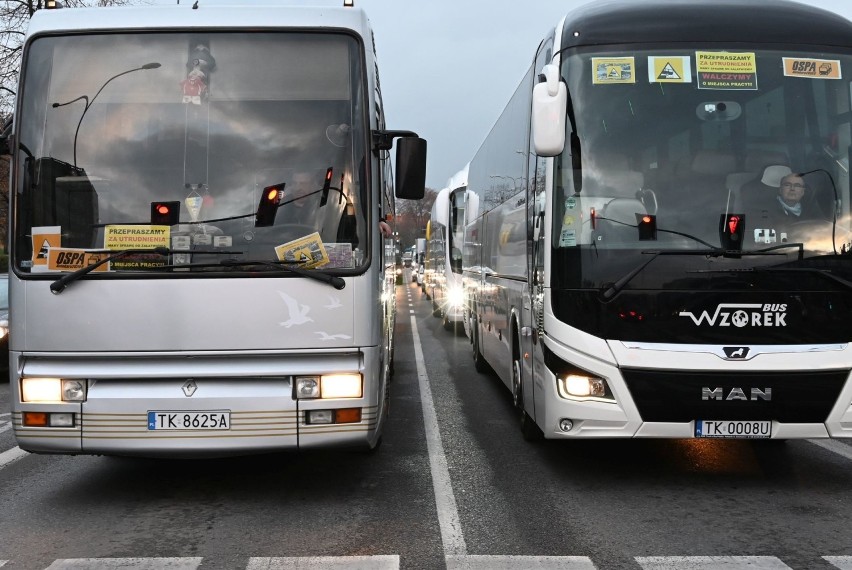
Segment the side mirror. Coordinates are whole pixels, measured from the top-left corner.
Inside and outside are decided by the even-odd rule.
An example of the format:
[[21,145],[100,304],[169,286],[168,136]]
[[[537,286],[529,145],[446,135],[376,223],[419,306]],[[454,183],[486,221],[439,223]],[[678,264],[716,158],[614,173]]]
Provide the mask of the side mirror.
[[545,80],[533,87],[532,120],[533,141],[536,154],[540,156],[556,156],[562,153],[565,143],[565,130],[567,110],[567,88],[561,80],[558,67],[552,64],[544,66],[541,77]]
[[426,154],[427,144],[426,140],[418,137],[404,137],[397,140],[396,163],[396,179],[395,190],[396,198],[418,200],[423,198],[425,191],[426,169]]

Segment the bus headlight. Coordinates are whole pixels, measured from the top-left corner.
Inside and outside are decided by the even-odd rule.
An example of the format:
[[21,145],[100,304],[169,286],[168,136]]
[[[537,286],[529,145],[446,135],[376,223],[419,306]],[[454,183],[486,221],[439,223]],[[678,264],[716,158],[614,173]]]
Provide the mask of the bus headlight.
[[606,383],[602,378],[582,376],[582,375],[571,374],[559,379],[560,394],[564,397],[586,398],[590,397],[599,398],[604,398],[606,395]]
[[22,402],[81,402],[87,400],[87,383],[83,380],[74,380],[54,378],[22,378],[21,383]]
[[449,287],[447,294],[447,301],[448,305],[454,307],[458,308],[463,306],[464,302],[464,293],[461,287]]
[[318,399],[361,398],[363,393],[362,384],[362,376],[358,373],[341,373],[318,376],[295,376],[295,399]]

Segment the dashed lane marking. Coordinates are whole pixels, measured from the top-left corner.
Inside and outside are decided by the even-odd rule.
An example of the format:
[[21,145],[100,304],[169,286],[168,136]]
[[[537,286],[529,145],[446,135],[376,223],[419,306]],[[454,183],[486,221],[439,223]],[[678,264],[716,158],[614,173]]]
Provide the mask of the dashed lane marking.
[[662,556],[658,557],[636,557],[635,559],[644,570],[791,570],[788,566],[776,557],[766,556]]
[[64,559],[56,560],[45,570],[180,570],[195,570],[201,565],[202,557],[181,557],[179,558],[96,558]]
[[16,447],[10,449],[1,453],[0,454],[0,470],[11,464],[30,454],[23,450],[16,446]]
[[596,570],[596,567],[588,557],[572,556],[503,556],[470,555],[466,556],[446,556],[446,562],[447,570],[584,570]]
[[852,447],[838,440],[818,439],[807,440],[812,444],[832,452],[849,460],[852,460]]
[[400,566],[400,558],[396,555],[380,556],[304,557],[258,558],[251,558],[246,570],[398,570]]

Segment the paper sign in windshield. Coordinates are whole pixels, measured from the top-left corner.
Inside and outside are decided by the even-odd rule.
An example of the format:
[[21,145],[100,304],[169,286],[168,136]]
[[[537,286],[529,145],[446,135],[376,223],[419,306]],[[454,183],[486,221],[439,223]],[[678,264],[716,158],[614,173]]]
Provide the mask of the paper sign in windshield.
[[[169,248],[171,226],[159,225],[106,225],[105,230],[104,244],[106,249],[113,250],[138,249],[152,249],[158,247]],[[120,269],[127,270],[160,267],[167,263],[168,258],[157,254],[133,253],[111,263],[112,269]]]
[[[48,253],[47,268],[50,271],[75,271],[96,263],[107,257],[109,252],[90,252],[82,249],[66,248],[51,248]],[[95,268],[92,272],[107,272],[109,268],[109,264],[105,263],[99,267]]]
[[633,57],[615,57],[613,58],[592,58],[593,78],[593,84],[630,84],[635,83],[634,71],[635,67]]
[[689,56],[648,56],[648,79],[650,83],[692,83],[692,78],[691,62]]
[[825,79],[841,79],[841,64],[839,60],[830,60],[806,58],[791,58],[783,57],[784,71],[784,75],[790,77],[801,77]]
[[298,267],[309,269],[323,266],[329,263],[329,257],[320,236],[317,231],[304,237],[280,245],[275,248],[277,258],[281,261],[290,261],[296,263]]
[[61,247],[61,226],[43,226],[32,228],[32,272],[46,271],[48,266],[48,253],[50,248]]
[[696,67],[699,89],[732,90],[758,90],[755,53],[709,52],[700,52],[696,53]]

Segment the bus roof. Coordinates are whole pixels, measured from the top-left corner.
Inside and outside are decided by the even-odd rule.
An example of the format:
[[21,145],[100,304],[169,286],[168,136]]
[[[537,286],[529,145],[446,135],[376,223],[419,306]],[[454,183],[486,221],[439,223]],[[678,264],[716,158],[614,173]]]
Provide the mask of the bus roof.
[[347,29],[357,32],[368,44],[372,41],[369,22],[363,10],[358,8],[299,6],[285,6],[260,2],[228,3],[210,3],[200,0],[198,9],[193,9],[191,3],[172,5],[84,8],[70,8],[54,10],[38,10],[29,22],[28,36],[48,32],[121,31],[182,30],[200,28],[227,30],[238,28],[263,29],[270,30],[288,28],[311,28]]
[[454,190],[462,188],[467,186],[468,182],[468,178],[469,162],[464,168],[452,176],[447,182],[447,186],[450,190]]
[[730,43],[734,42],[852,46],[852,23],[844,17],[825,10],[785,0],[715,0],[711,2],[697,2],[693,0],[644,0],[640,2],[625,0],[616,0],[608,2],[595,2],[583,5],[569,12],[563,27],[562,48],[582,46],[614,44],[670,42],[699,42]]

